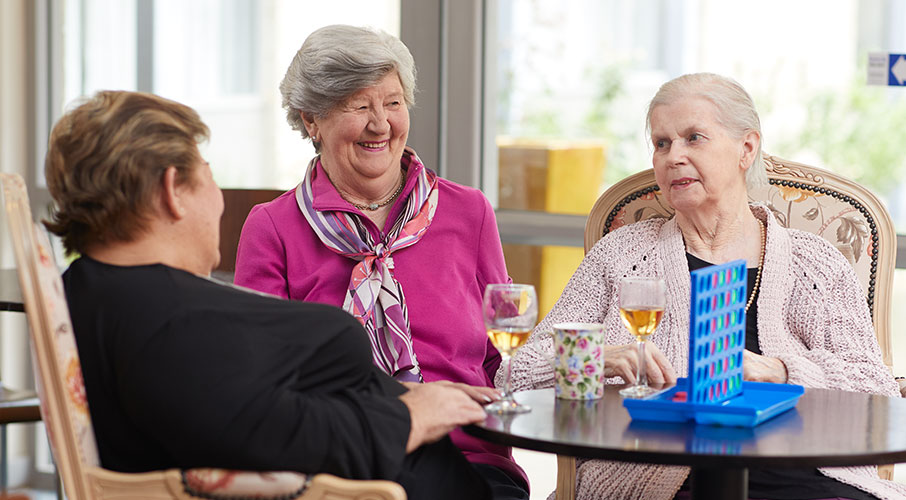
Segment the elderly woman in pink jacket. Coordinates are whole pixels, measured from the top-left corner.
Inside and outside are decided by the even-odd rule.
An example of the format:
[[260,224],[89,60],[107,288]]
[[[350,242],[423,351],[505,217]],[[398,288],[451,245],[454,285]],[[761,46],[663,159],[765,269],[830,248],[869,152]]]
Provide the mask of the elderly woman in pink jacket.
[[[509,282],[494,213],[481,191],[452,183],[432,172],[406,144],[409,130],[409,108],[414,104],[415,70],[412,54],[400,40],[386,33],[363,28],[337,25],[321,28],[308,37],[288,68],[280,87],[289,125],[313,142],[318,155],[311,161],[299,186],[271,202],[253,208],[245,223],[238,248],[234,283],[289,299],[330,304],[343,308],[361,321],[371,341],[374,365],[403,383],[438,382],[455,383],[482,403],[500,397],[492,384],[502,358],[487,337],[481,313],[481,299],[486,284]],[[512,459],[510,449],[478,440],[456,430],[450,436],[478,471],[489,481],[497,498],[528,499],[526,476]]]
[[[676,212],[672,219],[653,219],[621,227],[602,238],[587,255],[553,308],[535,332],[549,331],[554,323],[573,321],[604,323],[607,337],[606,370],[611,382],[632,382],[636,361],[633,338],[621,324],[617,283],[624,276],[656,276],[665,279],[668,299],[661,325],[648,343],[653,344],[649,361],[654,381],[671,381],[687,371],[691,270],[745,258],[749,275],[744,379],[899,396],[897,385],[882,360],[863,293],[855,274],[843,255],[820,236],[782,227],[764,205],[748,204],[747,189],[767,181],[761,157],[761,131],[759,118],[750,95],[736,81],[713,74],[690,74],[663,84],[649,105],[648,116],[654,173],[661,192]],[[904,498],[906,486],[879,479],[875,466],[803,470],[749,469],[749,497],[759,499]],[[580,464],[578,474],[578,498],[635,499],[686,498],[688,468],[591,460]],[[528,343],[512,361],[515,390],[552,386],[554,376],[545,354],[536,349],[550,349],[550,338]]]

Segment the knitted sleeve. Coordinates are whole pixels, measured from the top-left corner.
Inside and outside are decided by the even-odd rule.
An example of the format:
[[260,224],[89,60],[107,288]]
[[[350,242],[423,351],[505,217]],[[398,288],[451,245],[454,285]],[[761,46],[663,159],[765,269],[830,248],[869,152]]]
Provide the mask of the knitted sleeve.
[[[565,322],[603,323],[611,297],[614,277],[627,261],[632,261],[639,252],[643,253],[652,247],[657,237],[657,231],[663,222],[651,220],[624,226],[601,239],[587,254],[568,282],[563,292],[551,310],[537,326],[528,342],[519,349],[511,361],[512,367],[511,383],[514,391],[552,387],[554,382],[553,360],[553,343],[551,337],[542,333],[551,332],[554,324]],[[503,382],[503,370],[499,370],[494,383],[499,387]]]
[[898,397],[899,393],[895,380],[883,361],[872,324],[864,293],[852,268],[840,252],[820,237],[796,232],[791,235],[795,284],[788,303],[787,320],[790,330],[801,339],[807,348],[804,352],[785,350],[777,357],[785,363],[789,374],[789,382],[809,386],[880,394]]

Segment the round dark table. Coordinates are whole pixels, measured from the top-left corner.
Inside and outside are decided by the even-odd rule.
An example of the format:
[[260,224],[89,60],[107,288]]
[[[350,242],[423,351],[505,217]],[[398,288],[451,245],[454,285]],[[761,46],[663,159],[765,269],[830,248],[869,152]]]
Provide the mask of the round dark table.
[[464,427],[465,432],[490,442],[561,455],[622,461],[692,466],[692,498],[747,498],[747,466],[804,467],[872,465],[906,462],[906,399],[822,389],[807,389],[795,408],[752,428],[736,428],[679,423],[632,421],[617,391],[623,386],[607,386],[603,399],[592,401],[558,400],[551,388],[516,393],[517,400],[533,407],[530,413],[512,416],[489,415],[484,423]]

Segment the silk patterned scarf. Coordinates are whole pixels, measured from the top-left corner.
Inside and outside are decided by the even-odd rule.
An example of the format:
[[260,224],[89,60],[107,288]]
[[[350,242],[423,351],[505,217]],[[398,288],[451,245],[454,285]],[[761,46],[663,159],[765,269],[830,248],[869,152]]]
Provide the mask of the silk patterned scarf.
[[406,205],[383,241],[375,242],[358,214],[340,210],[319,211],[313,208],[312,181],[320,157],[314,158],[309,165],[304,178],[295,191],[296,199],[302,213],[323,244],[340,255],[358,261],[352,271],[343,307],[362,323],[371,343],[374,365],[400,381],[422,382],[422,378],[412,344],[408,315],[402,288],[393,275],[393,253],[416,243],[423,237],[431,223],[437,206],[437,175],[425,168],[413,150],[407,147],[400,162],[406,170],[420,167],[415,187],[406,201]]

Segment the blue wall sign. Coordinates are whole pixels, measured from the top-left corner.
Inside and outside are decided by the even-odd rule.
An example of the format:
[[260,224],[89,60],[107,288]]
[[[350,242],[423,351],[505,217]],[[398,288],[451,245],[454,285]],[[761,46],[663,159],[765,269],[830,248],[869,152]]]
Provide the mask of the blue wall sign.
[[868,60],[868,74],[867,83],[870,85],[906,86],[906,54],[884,53],[870,53]]
[[888,86],[902,86],[906,85],[906,54],[889,54],[888,73]]

